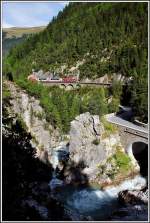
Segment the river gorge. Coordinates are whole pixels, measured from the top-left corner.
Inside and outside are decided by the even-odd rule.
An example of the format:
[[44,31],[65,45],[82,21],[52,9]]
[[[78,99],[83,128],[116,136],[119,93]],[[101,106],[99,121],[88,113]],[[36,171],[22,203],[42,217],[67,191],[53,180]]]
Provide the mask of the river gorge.
[[[73,220],[71,221],[86,220],[88,221],[95,220],[147,220],[148,214],[148,194],[147,175],[141,175],[139,163],[134,161],[125,153],[119,134],[118,129],[114,128],[112,132],[108,132],[105,122],[101,121],[97,115],[92,115],[88,112],[78,116],[70,123],[70,132],[66,135],[60,134],[59,129],[57,129],[47,122],[44,115],[44,111],[37,99],[31,96],[11,82],[5,83],[11,92],[10,103],[6,110],[14,126],[19,118],[26,132],[31,135],[30,143],[32,147],[36,149],[35,158],[39,160],[47,166],[51,166],[51,172],[47,168],[43,175],[44,177],[43,183],[41,178],[41,183],[30,182],[31,188],[31,192],[30,196],[23,200],[23,206],[33,207],[43,220],[50,220],[49,215],[49,211],[47,204],[50,200],[54,200],[60,204],[63,211],[64,211],[62,220]],[[3,124],[3,132],[5,136],[10,134],[7,125]],[[143,154],[143,160],[148,158]]]
[[[67,213],[71,218],[71,219],[75,221],[84,220],[112,220],[110,219],[117,220],[132,220],[133,218],[137,220],[146,220],[146,206],[142,206],[142,202],[147,205],[147,195],[143,192],[140,191],[147,187],[146,179],[138,174],[130,179],[125,180],[119,184],[114,186],[108,186],[102,189],[101,190],[99,185],[89,184],[80,184],[77,186],[73,184],[68,185],[63,181],[57,178],[57,174],[54,174],[52,180],[48,183],[51,189],[52,197],[54,196],[58,200],[63,203]],[[133,196],[137,197],[140,192],[142,193],[141,202],[136,201],[131,197],[131,205],[133,201],[132,212],[126,209],[119,201],[119,197],[123,196],[119,193],[123,191],[133,191]],[[57,160],[55,164],[59,162],[57,159],[59,156],[57,152],[57,156],[55,153],[55,160]],[[118,216],[113,217],[113,213],[118,212]],[[121,215],[123,216],[119,216],[119,211],[124,214]],[[122,207],[124,207],[124,211],[120,211]]]

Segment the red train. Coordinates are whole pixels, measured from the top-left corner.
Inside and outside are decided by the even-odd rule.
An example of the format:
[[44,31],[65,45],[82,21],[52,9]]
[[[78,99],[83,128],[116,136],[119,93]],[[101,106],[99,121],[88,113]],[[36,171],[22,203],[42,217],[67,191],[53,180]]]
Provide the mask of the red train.
[[65,83],[74,83],[78,82],[78,81],[77,77],[73,76],[70,76],[61,78],[57,77],[49,78],[37,78],[36,75],[32,74],[28,76],[28,80],[29,80],[33,82],[39,81],[42,82],[47,82],[51,83],[52,81],[52,83],[56,82]]
[[68,76],[70,77],[66,77],[62,78],[62,82],[65,83],[72,83],[77,82],[77,78],[73,76]]

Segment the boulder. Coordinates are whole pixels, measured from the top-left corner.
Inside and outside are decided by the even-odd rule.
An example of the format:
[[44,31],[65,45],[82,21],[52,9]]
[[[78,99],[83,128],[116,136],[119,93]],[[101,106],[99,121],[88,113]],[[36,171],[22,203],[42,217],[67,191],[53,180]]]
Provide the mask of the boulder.
[[147,204],[148,202],[148,191],[147,189],[144,193],[142,190],[136,190],[128,191],[130,190],[126,190],[119,193],[119,201],[124,204]]
[[141,204],[143,205],[128,205],[124,207],[119,208],[117,211],[115,211],[109,219],[109,221],[121,221],[123,222],[128,221],[132,221],[136,222],[139,221],[143,222],[148,221],[148,209],[147,205]]

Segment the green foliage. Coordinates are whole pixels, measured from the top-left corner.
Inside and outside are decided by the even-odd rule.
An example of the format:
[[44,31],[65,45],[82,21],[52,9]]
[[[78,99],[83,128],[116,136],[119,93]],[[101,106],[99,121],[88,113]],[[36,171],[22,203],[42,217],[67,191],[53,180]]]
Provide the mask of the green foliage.
[[116,112],[119,110],[120,101],[122,96],[122,90],[123,92],[122,83],[120,81],[114,80],[112,83],[112,88],[111,86],[110,92],[113,97],[112,96],[112,101],[109,103],[108,108],[109,113]]
[[[93,76],[101,76],[105,73],[120,72],[125,75],[129,76],[133,71],[133,69],[138,69],[139,64],[141,57],[140,52],[147,48],[147,3],[141,3],[71,3],[61,12],[52,21],[43,32],[28,37],[26,41],[12,49],[7,59],[12,67],[15,68],[15,66],[19,61],[25,68],[27,75],[28,67],[33,68],[36,63],[36,68],[40,67],[46,70],[50,68],[58,67],[63,64],[72,65],[79,59],[86,58],[86,63],[80,66],[81,77],[88,77],[93,78]],[[22,67],[18,68],[21,72]],[[16,69],[14,69],[14,73],[16,73]]]
[[73,118],[79,115],[80,114],[81,104],[80,98],[76,96],[74,96],[73,99],[72,104],[70,110],[70,119],[73,120]]
[[101,117],[101,122],[102,122],[104,126],[105,132],[104,131],[105,136],[108,135],[112,134],[116,132],[117,128],[116,126],[110,123],[106,120],[104,116]]
[[[79,66],[80,74],[80,79],[87,78],[94,79],[102,76],[106,73],[110,78],[115,73],[123,75],[127,77],[134,76],[133,88],[128,88],[132,92],[130,104],[135,108],[135,114],[139,116],[144,120],[147,120],[148,109],[147,106],[147,74],[148,70],[147,66],[148,48],[148,4],[145,2],[125,2],[99,3],[101,2],[89,3],[86,2],[82,3],[71,3],[51,21],[44,31],[30,36],[22,43],[13,48],[5,59],[3,65],[3,73],[12,72],[14,78],[18,83],[18,79],[26,78],[34,67],[36,70],[43,69],[44,71],[51,70],[55,70],[62,65],[67,65],[65,75],[71,67],[75,65],[77,61],[82,61],[84,58],[84,63]],[[106,106],[100,107],[95,106],[100,103],[96,95],[94,100],[88,101],[88,95],[87,94],[84,103],[83,111],[90,109],[93,114],[98,113],[98,109],[100,114],[106,112]],[[113,89],[114,99],[110,105],[109,111],[116,110],[120,99],[122,90],[120,85],[113,83]],[[40,86],[32,86],[29,90],[32,95],[40,96]],[[52,106],[47,106],[47,99],[43,99],[42,104],[52,113]],[[63,119],[64,124],[68,122],[67,117],[71,115],[65,112]],[[66,98],[61,98],[64,102],[64,110],[66,110]],[[73,112],[72,108],[72,116],[79,113],[77,111]],[[74,104],[79,103],[74,98]]]
[[95,139],[91,142],[95,145],[99,145],[100,142],[99,139]]
[[3,82],[3,87],[2,100],[4,101],[10,98],[11,94],[9,90]]
[[111,92],[112,90],[112,96],[113,94],[114,98],[120,98],[122,93],[122,83],[120,81],[114,80],[112,83],[112,87]]
[[128,155],[121,151],[119,147],[117,147],[116,150],[115,154],[108,158],[105,164],[100,164],[97,166],[99,170],[98,176],[105,174],[113,180],[116,179],[117,181],[117,176],[122,175],[128,174],[131,171],[132,167],[131,161]]
[[[70,91],[69,92],[62,89],[58,87],[46,87],[41,84],[32,83],[27,81],[23,79],[19,80],[19,79],[16,81],[18,85],[25,89],[29,94],[36,97],[40,100],[40,104],[44,109],[47,121],[50,122],[56,129],[57,127],[64,133],[68,133],[68,132],[70,128],[70,123],[75,117],[84,112],[90,112],[91,114],[95,114],[101,116],[107,113],[106,96],[105,96],[107,92],[105,89],[101,88],[94,89],[92,88],[83,88]],[[36,116],[37,116],[41,119],[43,116],[43,114],[37,113]]]
[[44,112],[36,112],[35,111],[34,116],[41,120],[44,118]]
[[98,88],[100,89],[93,89],[93,95],[94,96],[90,97],[88,107],[90,111],[90,113],[94,115],[97,114],[101,117],[102,115],[107,113],[107,106],[105,96],[105,92],[103,88]]
[[108,109],[109,113],[116,112],[119,110],[120,99],[119,98],[115,98],[113,97],[111,102],[108,106]]
[[114,159],[116,164],[116,166],[118,166],[120,170],[120,171],[125,172],[129,170],[130,170],[131,166],[131,162],[130,164],[131,161],[128,155],[123,152],[119,150],[116,150],[116,152],[113,156],[112,159]]
[[148,122],[148,84],[147,77],[145,77],[141,74],[139,79],[139,75],[134,76],[134,79],[132,85],[130,86],[131,92],[132,98],[131,96],[130,102],[133,108],[135,115],[136,117],[137,115],[137,119],[146,123]]
[[21,37],[15,38],[17,37],[3,39],[3,57],[5,57],[9,52],[11,48],[16,46],[17,44],[21,43],[26,39],[26,35]]

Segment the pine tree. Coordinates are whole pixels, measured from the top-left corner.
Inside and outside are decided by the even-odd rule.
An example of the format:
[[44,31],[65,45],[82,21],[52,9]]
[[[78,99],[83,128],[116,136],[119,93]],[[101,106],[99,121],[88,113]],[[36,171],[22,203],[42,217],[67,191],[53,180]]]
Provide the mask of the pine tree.
[[74,96],[72,103],[72,105],[70,109],[70,120],[74,120],[73,119],[80,114],[80,98],[79,100],[78,96]]

